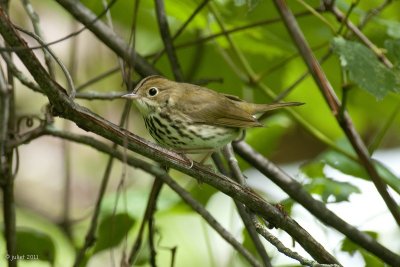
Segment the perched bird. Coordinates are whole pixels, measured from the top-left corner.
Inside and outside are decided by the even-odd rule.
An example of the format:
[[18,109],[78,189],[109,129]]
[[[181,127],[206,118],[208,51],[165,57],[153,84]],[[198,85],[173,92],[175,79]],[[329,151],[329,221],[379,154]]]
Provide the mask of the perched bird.
[[163,146],[171,148],[179,152],[191,154],[198,153],[212,152],[221,148],[225,145],[239,137],[243,129],[262,126],[260,122],[256,119],[255,114],[290,106],[297,106],[303,103],[293,102],[269,104],[256,104],[246,102],[235,96],[218,93],[207,88],[191,84],[172,81],[160,76],[149,76],[140,81],[132,92],[122,97],[133,100],[144,119],[145,125],[150,134],[157,142]]

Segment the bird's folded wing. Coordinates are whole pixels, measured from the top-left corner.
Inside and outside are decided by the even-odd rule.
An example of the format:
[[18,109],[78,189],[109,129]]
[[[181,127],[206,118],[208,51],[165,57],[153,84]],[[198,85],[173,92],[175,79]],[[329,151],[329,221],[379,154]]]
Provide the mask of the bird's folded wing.
[[213,125],[242,128],[262,126],[254,116],[245,111],[228,99],[217,93],[210,93],[210,95],[203,94],[196,94],[194,91],[193,94],[187,95],[185,97],[185,107],[184,105],[185,112],[191,119],[195,123],[201,123]]

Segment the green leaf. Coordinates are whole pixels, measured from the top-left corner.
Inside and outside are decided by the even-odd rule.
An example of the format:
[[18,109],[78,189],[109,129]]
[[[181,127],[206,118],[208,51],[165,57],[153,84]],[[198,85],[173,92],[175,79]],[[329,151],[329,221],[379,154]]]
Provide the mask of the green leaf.
[[292,209],[295,203],[293,199],[289,197],[290,198],[287,198],[283,200],[279,203],[282,207],[285,213],[289,214],[290,215],[292,211]]
[[360,193],[360,190],[355,186],[347,182],[340,182],[326,176],[324,172],[325,163],[321,161],[313,161],[301,167],[301,171],[310,178],[311,178],[311,182],[304,187],[311,193],[321,195],[323,201],[327,203],[331,196],[334,197],[336,202],[348,201],[349,197],[352,193]]
[[361,88],[372,94],[378,99],[382,99],[388,93],[392,91],[397,93],[399,90],[395,74],[381,63],[373,52],[365,46],[357,42],[349,41],[339,37],[333,39],[333,50],[339,55],[342,67],[349,72],[349,79],[355,83]]
[[[354,255],[355,252],[359,251],[359,246],[352,242],[350,239],[346,238],[345,238],[342,243],[341,250],[347,252],[351,255]],[[376,240],[378,236],[379,235],[375,232],[371,231],[363,231],[363,232],[371,237]]]
[[126,213],[119,213],[121,214],[110,215],[106,217],[101,221],[98,231],[96,244],[94,250],[94,254],[107,249],[117,246],[121,242],[128,232],[132,227],[135,221],[133,218]]
[[[321,155],[321,159],[327,164],[332,167],[340,171],[345,174],[360,178],[366,180],[371,181],[370,177],[363,166],[359,163],[335,151],[328,151]],[[393,189],[400,194],[400,178],[393,174],[388,168],[378,161],[374,159],[374,164],[377,169],[378,173],[383,180]]]
[[[326,177],[319,178],[314,178],[311,183],[304,186],[312,193],[320,194],[323,200],[326,204],[331,196],[335,197],[335,202],[349,201],[349,196],[353,193],[360,193],[360,190],[355,186],[350,183],[346,182],[335,181],[334,179]],[[331,202],[333,201],[328,201]]]
[[399,83],[400,85],[400,40],[386,40],[384,44],[387,51],[388,57],[390,58],[394,65],[393,72],[395,73],[398,85]]
[[333,168],[338,170],[345,174],[367,180],[369,180],[369,176],[364,167],[357,162],[338,152],[330,150],[322,154],[320,157],[325,163]]
[[392,62],[397,66],[400,65],[400,40],[386,40],[384,44],[385,47],[389,56],[392,58]]
[[55,259],[55,247],[54,243],[52,239],[49,235],[37,231],[32,229],[24,228],[20,229],[20,227],[17,231],[16,240],[17,238],[17,255],[22,256],[24,260],[35,260],[46,261],[53,264]]
[[320,161],[313,161],[311,162],[306,164],[302,166],[301,167],[301,171],[309,177],[312,178],[323,177],[325,176],[323,170],[326,164]]
[[[364,258],[365,264],[366,267],[376,267],[385,266],[383,262],[373,255],[369,253],[365,250],[361,248],[357,245],[353,243],[350,239],[346,238],[345,238],[342,243],[341,250],[347,252],[351,255],[354,255],[354,253],[359,252],[362,256]],[[367,234],[376,240],[378,236],[379,235],[375,232],[369,231],[365,231],[363,232]]]

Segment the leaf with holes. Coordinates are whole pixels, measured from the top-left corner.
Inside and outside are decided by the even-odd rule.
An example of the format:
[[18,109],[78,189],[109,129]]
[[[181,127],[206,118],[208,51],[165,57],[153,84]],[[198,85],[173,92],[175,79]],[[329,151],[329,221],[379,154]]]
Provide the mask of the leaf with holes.
[[[321,160],[328,165],[340,171],[345,174],[360,178],[366,180],[371,181],[369,175],[366,171],[364,167],[358,162],[351,159],[340,153],[331,150],[324,153],[320,156]],[[400,194],[400,179],[389,169],[383,164],[377,160],[373,160],[376,169],[381,178],[393,189]]]
[[[350,183],[337,181],[331,178],[327,177],[322,177],[318,178],[313,178],[311,182],[304,187],[311,193],[320,195],[322,199],[325,203],[330,202],[336,202],[349,201],[349,196],[353,193],[360,193],[361,191],[355,186]],[[333,197],[335,199],[330,199]]]
[[307,191],[311,193],[320,195],[323,201],[327,202],[333,197],[335,202],[349,201],[349,196],[353,193],[360,193],[360,190],[355,186],[350,183],[337,181],[333,179],[326,176],[324,172],[325,163],[321,161],[313,161],[301,167],[302,172],[310,178],[310,183],[306,184],[305,187]]
[[342,67],[349,73],[349,79],[355,83],[361,88],[372,94],[379,100],[386,96],[390,92],[399,92],[399,86],[394,72],[385,66],[380,62],[372,51],[362,44],[352,41],[348,41],[342,38],[338,37],[333,39],[333,50],[339,55]]

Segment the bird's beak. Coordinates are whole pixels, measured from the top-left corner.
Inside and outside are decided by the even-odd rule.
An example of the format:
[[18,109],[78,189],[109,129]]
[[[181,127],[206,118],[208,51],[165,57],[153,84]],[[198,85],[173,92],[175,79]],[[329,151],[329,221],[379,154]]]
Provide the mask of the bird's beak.
[[121,96],[122,98],[131,99],[137,99],[141,97],[139,95],[132,92],[133,93],[126,94]]

